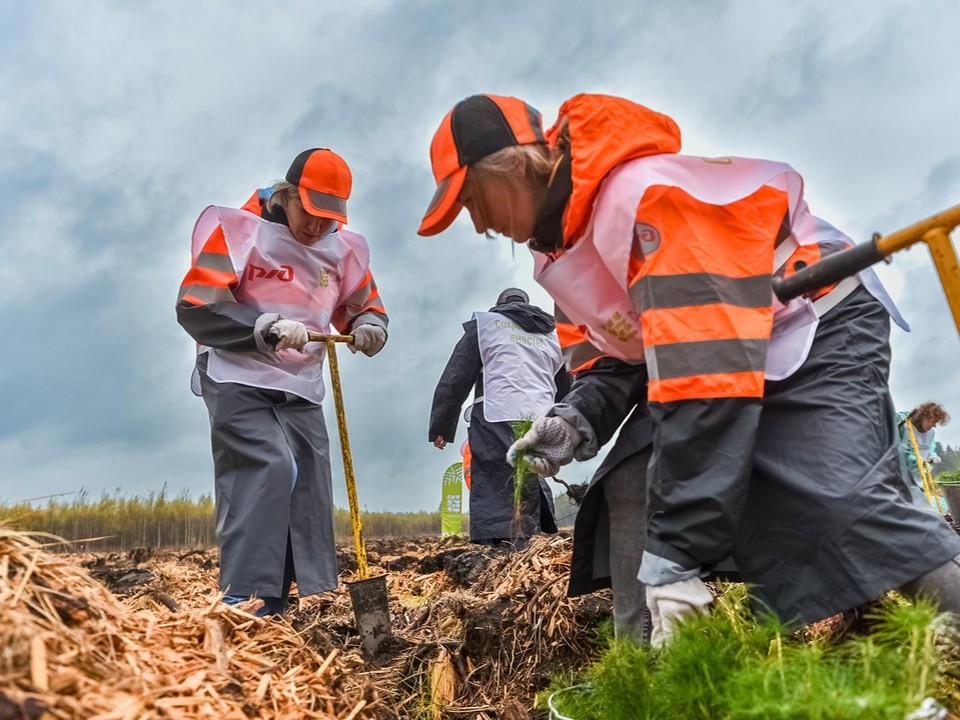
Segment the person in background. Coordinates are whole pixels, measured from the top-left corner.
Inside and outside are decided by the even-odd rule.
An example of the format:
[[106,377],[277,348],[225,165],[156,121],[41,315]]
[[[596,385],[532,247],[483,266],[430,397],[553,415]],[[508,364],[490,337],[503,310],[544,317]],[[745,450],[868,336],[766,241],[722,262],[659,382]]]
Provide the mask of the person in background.
[[[933,465],[939,464],[941,459],[937,454],[937,445],[935,437],[935,428],[949,423],[949,416],[942,406],[933,402],[925,402],[910,411],[898,412],[898,430],[900,438],[900,454],[916,486],[923,489],[918,460]],[[912,427],[914,435],[920,454],[918,459],[907,426],[908,422]]]
[[537,110],[518,98],[477,94],[455,104],[434,135],[430,153],[437,189],[418,230],[423,236],[442,232],[465,206],[478,233],[497,232],[530,246],[535,276],[586,340],[583,350],[609,358],[606,374],[623,376],[614,386],[579,377],[570,394],[509,449],[512,457],[521,451],[537,472],[549,476],[571,460],[593,456],[640,399],[614,387],[646,383],[652,452],[644,484],[650,489],[646,533],[638,575],[652,619],[652,645],[663,645],[680,619],[707,609],[713,598],[702,579],[731,557],[757,600],[788,623],[808,623],[869,601],[896,587],[910,596],[928,592],[945,610],[960,613],[960,539],[933,509],[915,504],[901,479],[888,385],[890,317],[905,324],[872,270],[783,305],[772,297],[772,277],[783,277],[853,244],[842,232],[809,213],[800,176],[789,165],[762,160],[681,156],[680,130],[671,118],[623,98],[582,93],[563,103],[556,123],[545,134]]
[[322,370],[326,352],[324,343],[309,340],[309,332],[352,334],[350,349],[373,357],[386,342],[388,319],[370,269],[368,244],[363,236],[344,229],[353,178],[345,161],[330,149],[307,149],[294,159],[284,180],[255,192],[241,209],[210,206],[200,215],[193,233],[192,266],[183,279],[176,308],[179,323],[199,345],[192,387],[204,399],[210,419],[215,476],[216,526],[220,542],[220,586],[229,604],[255,596],[264,601],[257,615],[283,614],[293,580],[301,597],[337,588],[338,573],[333,525],[333,505],[329,442],[321,406],[325,393]]
[[469,505],[471,542],[482,544],[510,544],[520,550],[532,534],[557,531],[550,489],[532,472],[524,480],[519,509],[514,506],[514,471],[506,460],[506,451],[514,440],[513,423],[540,417],[570,385],[563,366],[553,317],[529,302],[529,296],[520,288],[506,288],[489,311],[474,313],[471,319],[463,324],[464,334],[453,350],[435,390],[428,430],[428,441],[441,450],[454,439],[462,405],[472,389],[475,393],[468,426],[471,479]]

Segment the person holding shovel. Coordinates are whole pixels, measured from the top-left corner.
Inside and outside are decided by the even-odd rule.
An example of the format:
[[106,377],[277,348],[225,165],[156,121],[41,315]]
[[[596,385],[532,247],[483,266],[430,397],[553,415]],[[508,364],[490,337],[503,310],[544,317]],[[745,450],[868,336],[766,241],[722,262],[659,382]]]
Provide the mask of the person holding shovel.
[[772,277],[784,277],[852,243],[843,233],[809,213],[800,176],[788,165],[762,160],[681,156],[679,130],[672,118],[622,98],[585,94],[566,100],[553,127],[544,134],[538,112],[520,99],[480,94],[457,103],[436,130],[430,154],[437,190],[418,231],[425,236],[443,231],[465,206],[478,232],[496,231],[530,247],[536,278],[621,382],[590,384],[549,411],[510,449],[548,476],[573,459],[591,456],[640,400],[619,388],[645,384],[651,434],[648,519],[638,576],[651,614],[653,645],[663,644],[678,620],[705,609],[713,598],[701,579],[731,556],[756,599],[789,623],[809,623],[871,600],[894,588],[933,595],[945,610],[960,612],[960,539],[933,509],[913,503],[900,474],[893,410],[888,388],[890,317],[905,325],[872,270],[784,305],[772,297]]
[[478,312],[464,325],[464,334],[452,352],[435,390],[428,430],[428,440],[441,450],[454,439],[463,401],[474,390],[474,402],[470,409],[469,438],[471,479],[469,503],[471,541],[478,544],[509,545],[521,550],[529,537],[540,532],[557,532],[550,490],[533,472],[526,477],[520,492],[519,507],[515,506],[515,473],[505,459],[506,451],[514,440],[513,427],[516,422],[539,417],[568,389],[569,383],[562,361],[553,317],[531,303],[526,292],[518,288],[507,288],[500,293],[494,306],[487,312]]
[[[899,447],[901,456],[916,486],[922,489],[923,483],[920,473],[920,461],[929,465],[939,464],[941,460],[936,451],[935,427],[949,423],[949,416],[942,406],[933,402],[924,402],[910,411],[898,412],[898,431],[900,439]],[[920,453],[919,458],[907,427],[909,421],[916,443],[916,449]]]
[[257,615],[283,614],[294,579],[301,597],[337,588],[338,571],[333,526],[333,500],[328,438],[321,406],[325,391],[322,375],[325,343],[309,341],[309,332],[352,334],[351,350],[375,356],[386,342],[388,319],[370,268],[368,243],[362,236],[344,229],[353,178],[345,161],[330,149],[305,149],[294,159],[283,181],[254,192],[241,209],[210,206],[200,215],[193,232],[192,266],[182,282],[176,307],[178,321],[198,344],[198,355],[191,388],[205,400],[210,419],[215,475],[216,527],[220,540],[220,586],[228,603],[256,596],[264,602]]

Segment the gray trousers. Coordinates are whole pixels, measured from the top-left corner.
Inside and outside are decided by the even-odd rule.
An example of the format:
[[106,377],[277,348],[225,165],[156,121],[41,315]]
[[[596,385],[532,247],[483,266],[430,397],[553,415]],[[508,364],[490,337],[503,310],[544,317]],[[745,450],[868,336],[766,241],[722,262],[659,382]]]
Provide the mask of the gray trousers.
[[912,598],[923,597],[933,600],[939,607],[941,611],[952,613],[960,621],[960,556],[956,556],[946,563],[901,586],[900,591],[906,596]]
[[645,450],[629,456],[616,465],[603,479],[601,484],[609,519],[609,558],[613,605],[614,632],[616,636],[630,638],[640,645],[649,643],[649,636],[644,586],[637,578],[646,536],[647,498],[647,466],[650,456],[650,445]]
[[288,543],[290,558],[299,593],[304,596],[337,588],[337,565],[333,523],[333,500],[328,438],[321,407],[289,393],[231,383],[216,383],[209,379],[201,366],[201,384],[211,423],[211,440],[215,470],[217,529],[221,547],[220,588],[231,595],[281,598],[287,593]]

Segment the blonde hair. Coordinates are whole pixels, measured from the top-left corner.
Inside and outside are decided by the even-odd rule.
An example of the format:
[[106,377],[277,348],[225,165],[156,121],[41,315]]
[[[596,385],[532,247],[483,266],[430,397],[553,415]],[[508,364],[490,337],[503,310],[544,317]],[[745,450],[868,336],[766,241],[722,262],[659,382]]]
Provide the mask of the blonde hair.
[[523,178],[529,185],[541,178],[548,179],[555,160],[554,152],[544,143],[527,144],[510,146],[486,156],[471,165],[468,174],[480,175],[485,179],[500,177]]
[[295,200],[299,203],[299,191],[297,186],[284,180],[281,180],[272,185],[272,193],[266,203],[267,209],[272,210],[279,206],[286,212],[288,204],[291,200]]
[[488,212],[479,199],[483,196],[475,190],[480,187],[494,188],[508,198],[513,198],[519,188],[536,191],[545,191],[559,154],[544,143],[534,143],[507,147],[485,157],[469,166],[465,183],[474,189],[475,210],[484,223],[488,217]]

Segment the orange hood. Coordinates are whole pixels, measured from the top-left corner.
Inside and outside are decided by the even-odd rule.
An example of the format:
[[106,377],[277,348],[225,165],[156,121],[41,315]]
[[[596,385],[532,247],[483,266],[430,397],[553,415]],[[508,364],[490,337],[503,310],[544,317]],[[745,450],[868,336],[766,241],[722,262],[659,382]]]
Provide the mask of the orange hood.
[[563,125],[568,124],[571,144],[571,170],[573,186],[563,217],[564,245],[568,246],[581,236],[588,220],[601,182],[611,170],[624,161],[650,155],[679,152],[681,145],[680,130],[672,118],[625,99],[606,95],[580,94],[566,101],[560,108],[556,122],[546,135],[549,144],[555,145]]

